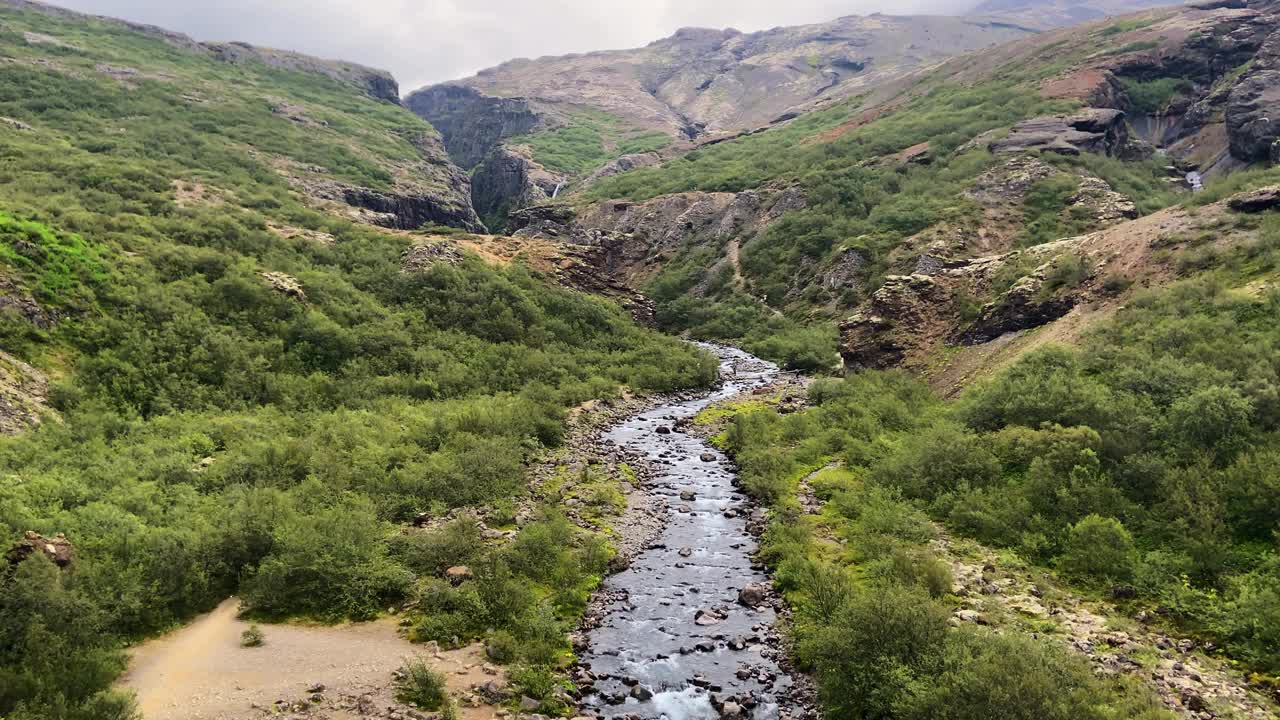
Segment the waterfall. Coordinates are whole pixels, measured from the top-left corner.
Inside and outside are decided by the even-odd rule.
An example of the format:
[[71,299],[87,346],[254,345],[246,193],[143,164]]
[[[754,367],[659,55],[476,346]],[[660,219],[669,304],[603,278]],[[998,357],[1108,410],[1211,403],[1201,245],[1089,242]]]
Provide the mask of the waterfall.
[[564,182],[559,182],[556,186],[551,197],[552,200],[556,199],[559,193],[564,186]]

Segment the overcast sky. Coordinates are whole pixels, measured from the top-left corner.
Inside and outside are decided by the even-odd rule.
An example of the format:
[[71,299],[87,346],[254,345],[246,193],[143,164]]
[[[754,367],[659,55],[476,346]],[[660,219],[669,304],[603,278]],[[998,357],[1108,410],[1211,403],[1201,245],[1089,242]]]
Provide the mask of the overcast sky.
[[641,46],[684,26],[731,27],[746,31],[832,19],[841,15],[883,12],[898,14],[954,12],[977,4],[973,0],[54,0],[54,4],[78,10],[148,23],[189,34],[200,40],[235,40],[363,63],[393,71],[405,92],[427,84],[466,76],[508,59]]

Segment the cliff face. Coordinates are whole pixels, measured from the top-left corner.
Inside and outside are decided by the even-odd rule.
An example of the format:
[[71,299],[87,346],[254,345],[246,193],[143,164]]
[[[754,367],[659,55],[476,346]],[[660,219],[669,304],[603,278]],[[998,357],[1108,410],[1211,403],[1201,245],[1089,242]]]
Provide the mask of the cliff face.
[[474,171],[471,178],[471,190],[472,206],[492,231],[506,228],[509,211],[545,203],[556,197],[559,191],[567,185],[568,177],[548,171],[533,160],[527,147],[519,146],[499,146]]
[[472,88],[461,85],[440,85],[415,92],[406,98],[405,103],[410,110],[432,123],[443,135],[445,146],[456,163],[467,169],[474,168],[505,139],[531,131],[539,122],[539,118],[525,99],[487,96]]

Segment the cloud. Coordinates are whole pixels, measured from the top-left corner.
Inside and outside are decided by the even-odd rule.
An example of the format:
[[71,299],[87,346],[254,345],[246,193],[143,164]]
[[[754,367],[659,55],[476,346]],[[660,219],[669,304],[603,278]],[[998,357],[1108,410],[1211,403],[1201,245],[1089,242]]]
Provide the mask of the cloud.
[[153,24],[206,40],[237,40],[330,58],[337,58],[391,70],[406,91],[431,83],[458,78],[509,59],[641,46],[684,26],[733,27],[744,31],[827,20],[846,14],[956,12],[974,4],[969,0],[588,0],[250,0],[55,0],[56,4],[76,10]]

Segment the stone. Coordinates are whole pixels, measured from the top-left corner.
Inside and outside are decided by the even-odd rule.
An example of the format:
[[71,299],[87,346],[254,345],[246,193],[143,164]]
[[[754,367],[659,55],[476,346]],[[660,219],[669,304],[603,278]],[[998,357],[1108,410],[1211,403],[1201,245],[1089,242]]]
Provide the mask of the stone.
[[17,565],[28,557],[37,552],[44,554],[53,564],[60,568],[67,568],[71,566],[74,560],[74,548],[64,535],[60,533],[51,538],[47,538],[33,531],[25,531],[23,539],[10,548],[5,557],[9,565]]
[[710,626],[718,624],[726,619],[726,615],[713,609],[711,610],[698,610],[695,616],[695,624],[699,626]]
[[953,613],[953,618],[962,623],[970,623],[984,626],[989,624],[987,620],[983,614],[977,611],[969,609],[961,609]]
[[653,692],[643,685],[636,684],[631,690],[630,696],[635,699],[641,702],[645,702],[653,698]]
[[425,272],[439,264],[456,265],[463,260],[465,254],[455,245],[449,241],[422,242],[409,248],[401,255],[401,273],[416,273]]
[[680,499],[685,502],[692,502],[696,500],[696,493],[691,490],[684,490],[680,492]]
[[1110,108],[1086,108],[1069,115],[1043,116],[1020,122],[1014,126],[1006,137],[989,141],[988,150],[995,154],[1037,151],[1068,155],[1079,155],[1086,152],[1124,158],[1134,157],[1137,153],[1132,148],[1123,111]]
[[455,566],[448,568],[445,572],[445,577],[452,585],[458,585],[472,578],[472,571],[466,566]]
[[717,460],[717,456],[712,453],[703,453],[699,456],[702,462],[714,462]]
[[521,696],[519,703],[519,707],[522,712],[535,712],[540,706],[540,702],[532,697],[526,696]]
[[655,432],[660,435],[668,435],[672,433],[671,429],[666,426],[660,426],[656,428]]
[[274,290],[294,300],[305,301],[306,296],[301,284],[295,277],[281,272],[272,271],[260,273],[259,276]]
[[1280,205],[1280,185],[1273,185],[1251,191],[1239,193],[1230,197],[1227,202],[1229,208],[1238,212],[1249,213],[1255,213],[1273,209]]
[[762,604],[767,600],[769,594],[769,590],[768,586],[762,583],[753,583],[748,585],[739,592],[738,598],[738,602],[743,605],[749,607],[757,607]]

